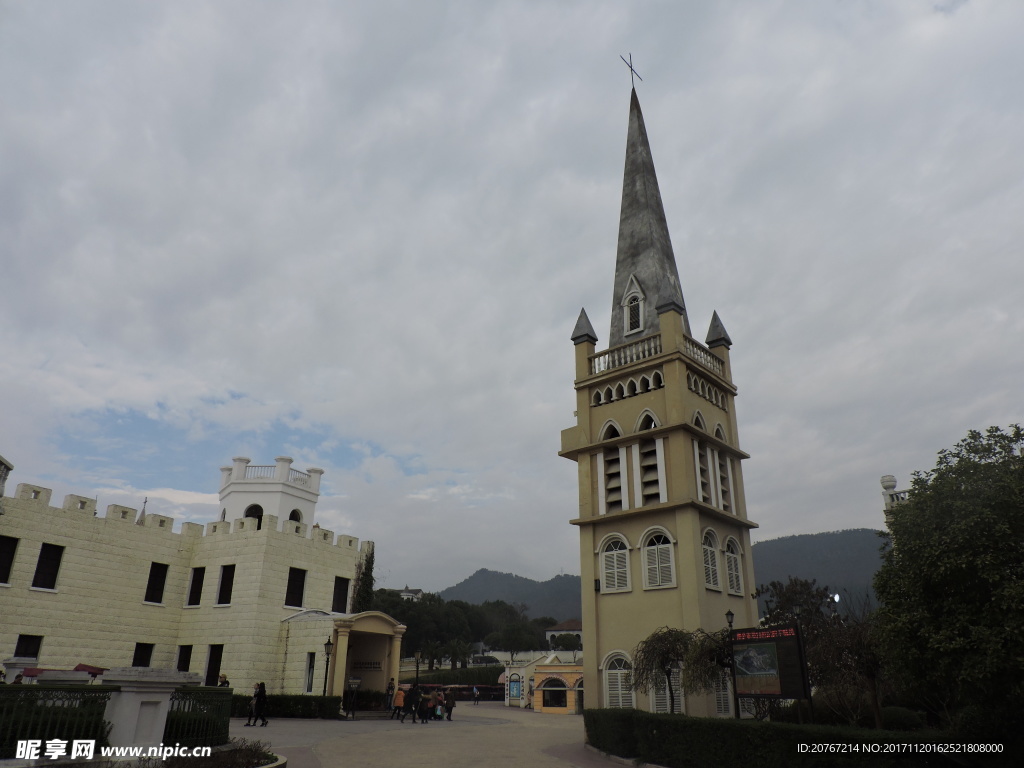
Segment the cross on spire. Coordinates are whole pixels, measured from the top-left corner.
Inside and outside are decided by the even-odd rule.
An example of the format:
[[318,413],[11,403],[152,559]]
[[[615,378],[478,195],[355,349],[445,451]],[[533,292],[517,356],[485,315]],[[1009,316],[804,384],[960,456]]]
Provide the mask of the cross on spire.
[[631,72],[631,82],[633,87],[635,88],[635,81],[634,76],[642,81],[642,77],[637,73],[632,64],[631,52],[629,55],[629,60],[628,60],[620,54],[620,58],[626,63],[629,68]]

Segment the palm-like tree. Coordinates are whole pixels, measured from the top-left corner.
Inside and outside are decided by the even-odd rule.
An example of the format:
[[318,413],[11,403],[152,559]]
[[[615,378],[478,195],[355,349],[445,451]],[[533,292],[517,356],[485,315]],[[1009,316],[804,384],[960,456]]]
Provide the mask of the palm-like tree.
[[472,649],[469,643],[461,639],[454,639],[444,646],[444,653],[449,657],[452,670],[456,670],[459,663],[461,662],[461,668],[466,669],[468,661],[472,653]]

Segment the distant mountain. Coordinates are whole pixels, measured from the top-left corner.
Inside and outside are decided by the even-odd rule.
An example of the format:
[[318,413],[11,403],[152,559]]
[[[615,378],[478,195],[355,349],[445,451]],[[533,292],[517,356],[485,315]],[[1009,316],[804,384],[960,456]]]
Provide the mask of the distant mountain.
[[881,565],[880,547],[883,543],[878,531],[868,529],[852,529],[834,532],[790,536],[759,542],[752,546],[756,583],[754,587],[776,581],[787,582],[790,576],[816,581],[818,586],[827,587],[834,593],[838,593],[845,599],[848,593],[851,598],[860,599],[867,595],[873,600],[872,580]]
[[541,582],[511,574],[482,569],[458,584],[437,594],[444,600],[461,600],[471,604],[479,604],[489,601],[501,600],[510,603],[522,603],[528,606],[527,617],[534,618],[544,616],[553,617],[557,622],[581,617],[580,576],[563,575]]
[[[853,529],[844,531],[790,536],[756,543],[752,547],[756,583],[748,586],[751,593],[760,585],[776,581],[787,582],[790,576],[816,581],[817,585],[856,599],[868,594],[873,597],[871,586],[874,574],[881,565],[880,548],[882,542],[877,531],[866,529]],[[526,604],[528,617],[550,616],[558,621],[581,617],[581,585],[579,576],[564,574],[542,582],[511,574],[481,569],[462,582],[438,593],[445,600],[461,600],[474,605],[496,600]]]

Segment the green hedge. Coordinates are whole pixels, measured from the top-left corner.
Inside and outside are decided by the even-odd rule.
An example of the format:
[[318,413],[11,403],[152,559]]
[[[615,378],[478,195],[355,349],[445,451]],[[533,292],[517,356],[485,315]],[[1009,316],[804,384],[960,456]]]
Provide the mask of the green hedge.
[[[279,695],[268,695],[267,705],[265,715],[270,718],[338,719],[341,702],[341,696]],[[242,695],[234,694],[232,698],[232,717],[248,718],[251,695]]]
[[[914,733],[740,720],[655,714],[631,710],[585,710],[584,717],[587,739],[592,746],[607,753],[671,768],[784,768],[795,765],[817,767],[856,765],[862,768],[884,768],[901,765],[1009,765],[1017,763],[1009,752],[994,756],[957,755],[959,762],[946,759],[945,755],[915,753],[887,754],[881,751],[889,744],[928,743],[947,743],[950,738],[934,732]],[[848,752],[799,752],[798,745],[842,745]],[[879,745],[874,753],[872,745]]]

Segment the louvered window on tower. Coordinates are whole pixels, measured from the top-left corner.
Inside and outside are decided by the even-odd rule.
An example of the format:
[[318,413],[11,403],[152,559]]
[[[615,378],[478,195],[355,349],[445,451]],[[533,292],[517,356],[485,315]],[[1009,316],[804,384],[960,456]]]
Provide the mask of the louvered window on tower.
[[677,667],[673,667],[670,673],[672,692],[670,697],[666,679],[662,674],[654,687],[652,695],[652,712],[659,713],[670,713],[675,714],[684,712],[684,701],[681,680],[681,670]]
[[705,582],[705,586],[720,590],[720,583],[718,569],[717,546],[718,548],[717,540],[712,532],[708,532],[704,537],[702,542]]
[[716,450],[718,462],[718,474],[720,507],[723,511],[732,512],[731,497],[731,488],[732,484],[731,475],[731,463],[728,456]]
[[605,545],[602,554],[602,592],[627,591],[629,588],[629,558],[627,545],[621,539],[613,539]]
[[620,512],[623,508],[623,494],[621,470],[620,451],[618,447],[612,447],[604,451],[605,509],[607,513]]
[[658,450],[657,441],[651,439],[641,441],[639,445],[641,481],[642,485],[641,494],[641,505],[655,504],[661,501],[662,494],[661,481],[661,475],[659,471]]
[[605,672],[606,694],[606,708],[634,708],[634,698],[631,686],[631,665],[624,657],[617,657],[608,662]]
[[644,547],[645,581],[645,586],[649,588],[658,587],[674,586],[674,574],[671,541],[663,534],[653,534],[648,538]]
[[714,504],[714,499],[712,489],[710,468],[711,460],[709,446],[702,442],[694,441],[694,447],[696,468],[700,501],[710,504]]
[[734,540],[729,540],[726,546],[725,557],[727,569],[728,587],[728,591],[733,594],[742,594],[742,584],[739,551],[738,546]]

